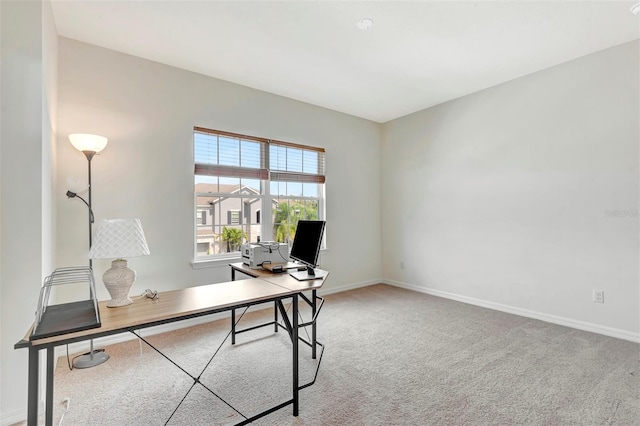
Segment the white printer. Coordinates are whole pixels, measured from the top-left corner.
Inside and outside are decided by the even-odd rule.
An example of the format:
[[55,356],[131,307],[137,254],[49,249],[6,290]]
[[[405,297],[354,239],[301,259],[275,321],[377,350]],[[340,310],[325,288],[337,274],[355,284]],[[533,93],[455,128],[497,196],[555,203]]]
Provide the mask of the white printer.
[[269,242],[260,242],[256,243],[246,243],[242,244],[241,249],[243,263],[254,269],[258,269],[262,267],[263,263],[285,263],[289,261],[289,247],[287,243]]

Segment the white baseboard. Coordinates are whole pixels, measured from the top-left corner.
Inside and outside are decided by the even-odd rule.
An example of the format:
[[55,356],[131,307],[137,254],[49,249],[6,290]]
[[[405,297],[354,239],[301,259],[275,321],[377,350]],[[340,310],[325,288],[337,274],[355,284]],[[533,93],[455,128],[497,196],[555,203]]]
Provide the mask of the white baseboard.
[[386,279],[382,279],[381,282],[398,287],[427,294],[457,301],[495,310],[538,320],[590,332],[630,341],[640,344],[640,333],[636,333],[628,331],[558,316],[497,303],[442,291]]
[[9,410],[1,413],[0,418],[0,426],[9,426],[26,420],[25,415],[27,411],[26,405],[25,407],[17,409]]
[[320,295],[326,295],[338,293],[355,289],[365,287],[372,285],[379,284],[383,282],[381,279],[371,280],[355,283],[354,283],[334,288],[318,290]]

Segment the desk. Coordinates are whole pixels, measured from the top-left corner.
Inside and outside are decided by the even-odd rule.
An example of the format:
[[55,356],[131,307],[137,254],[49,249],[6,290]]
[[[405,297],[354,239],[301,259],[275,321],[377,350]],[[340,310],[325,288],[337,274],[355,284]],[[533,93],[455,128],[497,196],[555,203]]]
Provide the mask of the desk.
[[[54,350],[56,346],[103,337],[124,332],[129,332],[141,338],[135,331],[140,329],[235,309],[273,301],[282,314],[284,323],[278,326],[286,329],[292,340],[292,364],[293,378],[291,399],[249,418],[241,414],[246,419],[237,424],[246,424],[291,404],[293,408],[293,415],[297,417],[299,409],[299,390],[311,385],[315,382],[315,376],[312,382],[300,386],[298,382],[298,358],[299,328],[316,322],[317,310],[311,322],[301,324],[298,320],[298,304],[299,298],[307,299],[301,291],[310,290],[314,291],[323,285],[324,278],[301,284],[292,277],[293,282],[286,280],[275,280],[272,276],[271,280],[256,278],[160,292],[158,301],[147,298],[136,298],[131,305],[115,308],[107,308],[108,301],[99,302],[101,317],[101,327],[39,339],[30,340],[33,325],[22,340],[15,344],[14,349],[29,348],[28,373],[28,426],[38,425],[39,352],[46,349],[45,425],[53,425],[53,396]],[[289,319],[282,301],[290,298],[292,302],[291,320]],[[195,383],[199,379],[190,375]]]
[[[317,329],[315,319],[325,300],[317,296],[317,281],[324,281],[324,279],[315,280],[299,281],[292,277],[286,272],[275,273],[261,268],[255,269],[251,268],[242,262],[236,263],[230,263],[232,281],[236,281],[236,272],[240,272],[254,278],[260,278],[277,285],[300,291],[300,295],[311,308],[311,312],[313,319],[311,324],[306,324],[303,326],[311,325],[312,329],[311,342],[301,339],[306,344],[310,346],[312,350],[312,359],[316,359],[317,355]],[[278,307],[277,302],[274,302],[274,319],[272,322],[241,330],[236,330],[235,309],[231,309],[231,330],[232,344],[235,344],[235,335],[272,324],[274,325],[274,332],[278,332],[278,327],[280,327],[278,316]],[[312,295],[311,299],[306,298],[302,292],[308,290],[312,290]],[[317,304],[320,300],[320,305]]]

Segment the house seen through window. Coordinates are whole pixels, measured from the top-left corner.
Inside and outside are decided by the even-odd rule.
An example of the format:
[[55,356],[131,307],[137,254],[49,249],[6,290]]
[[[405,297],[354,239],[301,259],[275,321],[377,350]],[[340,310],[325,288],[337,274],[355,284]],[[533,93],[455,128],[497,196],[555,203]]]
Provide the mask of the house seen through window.
[[[196,259],[202,259],[237,255],[243,242],[274,241],[292,243],[298,220],[303,219],[324,219],[325,192],[324,149],[285,142],[194,127],[194,143],[195,243]],[[261,212],[271,212],[265,215]]]

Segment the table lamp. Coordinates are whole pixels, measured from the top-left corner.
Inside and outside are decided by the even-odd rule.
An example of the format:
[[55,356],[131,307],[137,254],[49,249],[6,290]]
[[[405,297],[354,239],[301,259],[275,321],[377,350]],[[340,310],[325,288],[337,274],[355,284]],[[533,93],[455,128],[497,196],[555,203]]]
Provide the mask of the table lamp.
[[119,307],[131,304],[132,300],[128,297],[129,291],[136,277],[136,272],[128,267],[126,258],[147,255],[151,254],[139,219],[105,219],[100,222],[95,241],[90,250],[89,255],[90,259],[103,258],[116,258],[112,262],[111,267],[103,274],[103,281],[111,297],[111,301],[107,303],[107,307]]

